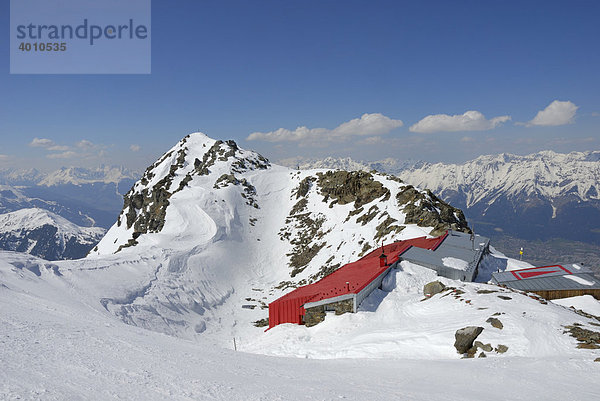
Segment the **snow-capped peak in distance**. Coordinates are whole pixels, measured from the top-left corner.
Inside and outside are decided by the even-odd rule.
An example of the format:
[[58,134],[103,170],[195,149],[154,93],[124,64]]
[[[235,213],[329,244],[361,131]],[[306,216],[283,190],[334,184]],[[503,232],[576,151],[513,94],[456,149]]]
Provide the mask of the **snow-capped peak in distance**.
[[291,168],[304,170],[309,169],[317,169],[319,168],[352,171],[370,171],[375,170],[384,173],[396,175],[407,169],[423,164],[423,162],[408,160],[399,160],[394,158],[390,158],[374,161],[358,161],[349,157],[339,158],[329,156],[323,159],[307,158],[299,157],[280,160],[280,164]]
[[118,166],[107,166],[103,165],[96,168],[72,167],[63,167],[59,169],[48,173],[42,172],[36,169],[0,169],[0,184],[11,185],[34,185],[47,187],[67,184],[78,185],[97,183],[118,183],[123,180],[139,178],[139,172]]
[[0,215],[0,249],[24,252],[50,260],[69,258],[83,258],[87,253],[100,239],[104,234],[106,230],[99,227],[81,227],[56,214],[44,209],[36,208],[28,208]]
[[551,199],[567,196],[576,197],[581,201],[600,200],[600,151],[574,152],[563,154],[548,150],[524,156],[505,153],[496,155],[484,155],[463,164],[426,163],[421,166],[411,168],[402,172],[400,176],[409,182],[427,187],[439,194],[452,191],[463,193],[466,198],[466,206],[470,207],[484,200],[488,204],[493,203],[500,193],[507,198],[519,196],[523,194]]

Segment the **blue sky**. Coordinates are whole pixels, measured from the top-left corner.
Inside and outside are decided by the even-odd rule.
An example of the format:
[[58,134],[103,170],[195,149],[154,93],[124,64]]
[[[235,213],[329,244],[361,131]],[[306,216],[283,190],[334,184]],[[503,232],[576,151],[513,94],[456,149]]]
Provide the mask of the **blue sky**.
[[[200,130],[215,138],[235,140],[273,160],[298,157],[350,156],[357,159],[373,160],[388,157],[459,162],[484,154],[507,152],[522,154],[548,149],[564,152],[600,149],[600,23],[600,3],[593,1],[501,1],[438,1],[166,1],[153,0],[152,5],[152,73],[148,75],[9,75],[8,36],[0,50],[3,66],[0,76],[0,167],[23,166],[54,168],[63,165],[114,164],[143,169],[189,132]],[[9,35],[9,1],[0,4],[0,24]]]

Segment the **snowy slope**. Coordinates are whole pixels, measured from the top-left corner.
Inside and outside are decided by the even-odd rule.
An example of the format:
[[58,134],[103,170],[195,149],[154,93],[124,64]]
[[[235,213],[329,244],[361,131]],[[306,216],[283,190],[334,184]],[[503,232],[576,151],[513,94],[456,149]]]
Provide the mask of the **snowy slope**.
[[[90,307],[69,281],[54,273],[54,266],[61,270],[74,262],[59,262],[56,266],[28,256],[0,252],[0,340],[2,344],[0,355],[0,399],[86,400],[90,399],[175,400],[385,400],[396,399],[419,400],[474,400],[537,399],[554,400],[599,398],[600,391],[592,376],[597,368],[588,358],[556,356],[534,358],[510,356],[469,360],[450,358],[414,359],[395,359],[390,347],[389,358],[374,360],[370,358],[323,360],[271,357],[217,348],[201,340],[192,342],[127,325],[117,320],[107,312]],[[421,332],[418,337],[436,336],[435,331]],[[29,270],[41,265],[40,276]],[[499,383],[512,383],[499,389]]]
[[46,210],[37,208],[28,208],[9,213],[0,214],[0,249],[24,252],[50,260],[83,258],[89,251],[104,235],[105,229],[97,227],[80,227],[60,216]]
[[[0,355],[0,399],[103,399],[184,400],[347,399],[352,400],[429,399],[468,400],[542,399],[546,400],[595,399],[600,396],[600,389],[594,379],[599,351],[575,349],[576,340],[563,333],[562,325],[577,323],[589,329],[593,322],[561,306],[546,304],[517,293],[508,292],[477,294],[478,290],[499,290],[491,286],[444,281],[466,291],[457,297],[443,293],[423,302],[417,288],[431,277],[431,272],[405,263],[402,270],[395,273],[395,284],[387,280],[386,286],[391,292],[376,291],[356,314],[329,317],[319,325],[309,329],[294,325],[280,325],[266,333],[258,327],[235,336],[239,352],[234,352],[231,333],[222,330],[220,347],[214,347],[214,337],[199,337],[194,341],[164,335],[125,324],[99,305],[96,292],[108,294],[134,288],[137,280],[143,278],[148,257],[127,258],[111,256],[101,261],[63,261],[51,263],[23,254],[0,252],[0,340],[3,346]],[[485,329],[480,338],[484,343],[508,345],[506,354],[489,352],[487,358],[462,360],[452,347],[454,329],[468,324],[481,325]],[[505,313],[498,316],[505,326],[500,331],[484,321],[493,313]],[[499,294],[508,295],[512,300],[498,299]],[[279,355],[275,358],[248,352]],[[499,383],[512,383],[499,389]]]

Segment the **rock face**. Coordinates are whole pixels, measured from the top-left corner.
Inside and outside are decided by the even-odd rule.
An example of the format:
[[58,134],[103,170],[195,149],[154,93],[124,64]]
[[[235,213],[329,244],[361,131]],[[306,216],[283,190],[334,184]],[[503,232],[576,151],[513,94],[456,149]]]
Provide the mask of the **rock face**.
[[[433,226],[434,228],[430,235],[437,236],[442,234],[449,228],[456,231],[460,231],[470,233],[465,217],[462,211],[441,200],[430,191],[428,189],[425,194],[410,185],[396,196],[399,204],[406,204],[404,211],[406,215],[405,223],[413,223],[422,226]],[[429,199],[429,202],[421,203],[424,199]]]
[[435,281],[429,283],[424,286],[423,290],[423,294],[428,298],[432,296],[445,290],[446,286],[442,283],[439,281]]
[[593,349],[600,349],[600,333],[587,329],[583,328],[576,324],[574,325],[564,326],[568,331],[572,337],[576,338],[579,342],[576,348]]
[[473,343],[476,338],[481,334],[484,329],[483,327],[469,326],[464,328],[457,330],[455,334],[455,341],[454,346],[460,354],[465,354],[473,347]]
[[335,315],[341,315],[345,313],[353,312],[353,299],[349,299],[335,302],[325,305],[318,306],[311,308],[307,308],[304,318],[304,322],[307,327],[313,326],[325,320],[326,314],[326,310],[335,312]]

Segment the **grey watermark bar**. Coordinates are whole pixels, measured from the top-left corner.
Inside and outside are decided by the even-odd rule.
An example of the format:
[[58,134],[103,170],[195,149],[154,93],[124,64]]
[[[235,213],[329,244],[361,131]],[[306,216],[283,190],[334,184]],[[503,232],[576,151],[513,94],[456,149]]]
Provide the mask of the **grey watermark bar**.
[[10,74],[151,74],[151,0],[10,0]]

